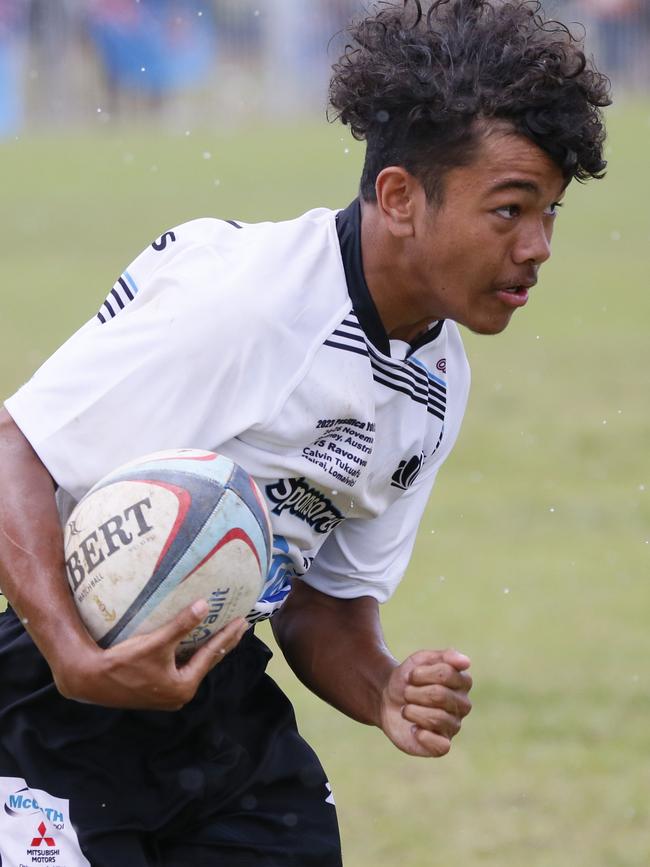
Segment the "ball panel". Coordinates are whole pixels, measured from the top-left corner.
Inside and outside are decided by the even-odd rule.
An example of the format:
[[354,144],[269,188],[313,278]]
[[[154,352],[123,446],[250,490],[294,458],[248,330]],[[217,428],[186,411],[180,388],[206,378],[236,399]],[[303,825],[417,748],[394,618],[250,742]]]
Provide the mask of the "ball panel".
[[[183,526],[178,529],[177,536],[182,538],[179,557],[174,561],[168,554],[153,572],[145,585],[118,622],[104,634],[99,646],[107,647],[130,636],[147,630],[142,626],[175,590],[174,589],[200,569],[206,583],[188,603],[206,595],[214,584],[214,575],[223,575],[228,586],[251,582],[253,601],[249,607],[232,616],[246,615],[261,592],[268,566],[260,559],[259,552],[265,552],[267,542],[256,520],[234,492],[226,490],[200,528],[194,522],[191,533]],[[252,553],[255,561],[254,566],[247,560],[243,569],[241,559],[215,558],[221,548],[235,538],[243,542]],[[252,574],[260,577],[258,582],[252,581]],[[198,586],[195,579],[191,586]]]
[[[264,536],[272,540],[272,532],[266,504],[254,480],[239,466],[235,465],[230,479],[228,483],[228,488],[235,491],[256,519]],[[269,546],[265,573],[270,567],[270,562],[272,551]]]
[[178,449],[161,451],[144,456],[144,459],[137,459],[122,465],[106,475],[93,486],[92,491],[112,483],[122,477],[127,478],[133,478],[134,471],[145,473],[149,470],[156,478],[162,467],[171,472],[187,473],[206,479],[211,479],[224,488],[231,477],[235,466],[231,460],[222,455],[207,451],[191,449]]
[[[189,655],[221,628],[233,619],[248,612],[257,600],[260,590],[249,582],[242,582],[236,577],[243,573],[248,575],[257,565],[257,556],[249,544],[238,537],[227,540],[215,555],[170,592],[132,632],[128,629],[128,634],[146,633],[169,621],[183,607],[202,597],[207,599],[209,608],[206,618],[181,642],[180,655]],[[233,580],[225,580],[220,586],[215,586],[214,575],[215,570],[231,576]]]

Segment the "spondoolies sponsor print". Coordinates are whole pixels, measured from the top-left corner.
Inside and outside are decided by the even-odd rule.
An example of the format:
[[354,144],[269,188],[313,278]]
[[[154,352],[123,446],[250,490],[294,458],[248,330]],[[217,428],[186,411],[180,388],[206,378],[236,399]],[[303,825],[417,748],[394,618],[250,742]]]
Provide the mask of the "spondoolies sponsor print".
[[80,848],[76,833],[70,821],[68,800],[55,797],[43,791],[30,788],[24,779],[9,777],[1,777],[0,783],[0,867],[31,867],[35,865],[49,865],[53,867],[91,867]]

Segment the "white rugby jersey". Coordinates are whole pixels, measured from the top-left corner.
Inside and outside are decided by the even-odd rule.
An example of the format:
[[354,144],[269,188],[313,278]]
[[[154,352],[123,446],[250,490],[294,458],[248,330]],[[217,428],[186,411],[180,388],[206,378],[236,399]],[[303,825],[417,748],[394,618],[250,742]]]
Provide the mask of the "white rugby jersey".
[[97,315],[76,332],[5,405],[16,421],[69,501],[68,508],[108,471],[147,452],[184,447],[220,451],[239,463],[255,478],[268,503],[274,531],[274,560],[267,584],[251,620],[270,615],[282,602],[297,575],[324,593],[348,599],[368,594],[383,603],[397,586],[409,560],[418,525],[437,472],[456,440],[467,400],[469,368],[455,323],[438,321],[412,345],[388,339],[363,276],[360,241],[360,206],[357,200],[344,211],[313,210],[296,219],[277,223],[244,224],[208,218],[192,221],[165,233],[137,258],[115,284]]

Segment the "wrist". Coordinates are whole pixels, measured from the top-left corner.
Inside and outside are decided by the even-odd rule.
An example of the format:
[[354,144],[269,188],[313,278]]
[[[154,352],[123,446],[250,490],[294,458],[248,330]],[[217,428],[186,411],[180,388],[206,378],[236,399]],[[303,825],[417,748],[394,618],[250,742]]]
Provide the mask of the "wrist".
[[69,698],[75,698],[82,695],[84,691],[96,678],[99,674],[103,652],[82,626],[80,630],[73,629],[58,635],[54,641],[41,642],[34,640],[49,665],[55,685],[61,694]]

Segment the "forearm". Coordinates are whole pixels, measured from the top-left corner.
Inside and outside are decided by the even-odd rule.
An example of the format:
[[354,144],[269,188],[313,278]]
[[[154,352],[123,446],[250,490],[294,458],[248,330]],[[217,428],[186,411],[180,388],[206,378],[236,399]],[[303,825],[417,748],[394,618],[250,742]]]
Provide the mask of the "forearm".
[[360,722],[380,726],[382,694],[391,674],[398,664],[386,646],[381,628],[376,601],[368,596],[353,600],[337,600],[315,590],[298,581],[288,599],[272,620],[275,637],[293,671],[310,690],[345,714]]
[[97,649],[80,621],[65,576],[62,533],[54,495],[54,484],[48,472],[5,410],[0,411],[0,569],[0,587],[14,610],[53,669],[64,667],[66,659],[74,658],[82,649]]

